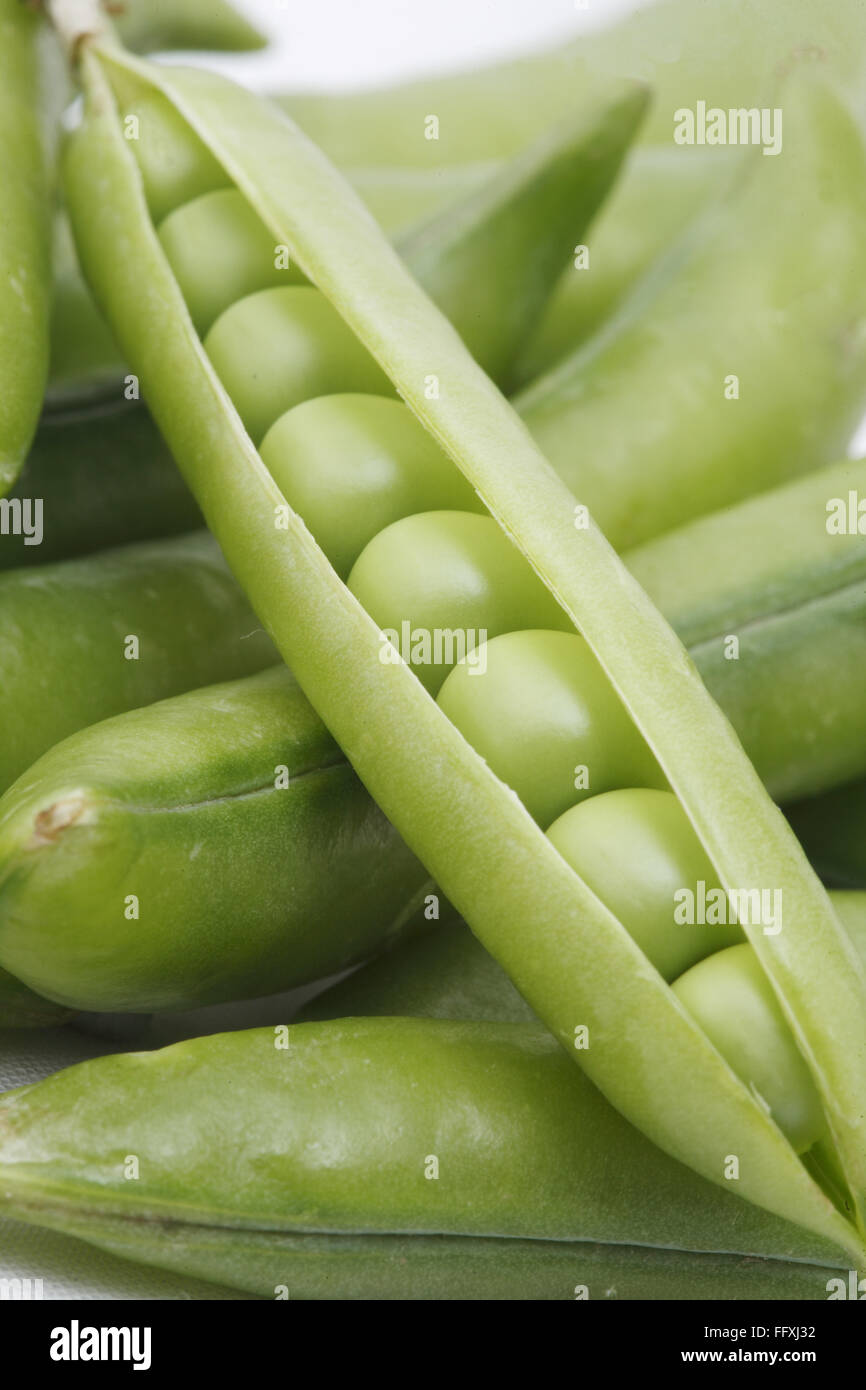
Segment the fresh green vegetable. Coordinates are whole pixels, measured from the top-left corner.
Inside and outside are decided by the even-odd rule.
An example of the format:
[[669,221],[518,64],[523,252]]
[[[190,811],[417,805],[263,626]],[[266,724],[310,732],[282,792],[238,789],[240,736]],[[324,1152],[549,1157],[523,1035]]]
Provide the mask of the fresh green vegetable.
[[84,730],[39,761],[4,799],[0,835],[4,962],[42,993],[90,1010],[158,1010],[259,995],[324,976],[366,958],[441,908],[428,875],[365,793],[346,761],[283,667],[158,703]]
[[[855,1231],[813,1182],[775,1126],[655,974],[623,928],[599,903],[435,706],[407,666],[383,663],[377,628],[344,588],[263,467],[201,348],[146,211],[141,183],[117,124],[105,69],[122,85],[155,80],[170,93],[307,275],[331,300],[463,471],[576,621],[659,758],[726,885],[784,882],[787,929],[770,940],[750,923],[748,933],[811,1067],[855,1198],[863,1188],[862,1116],[858,1108],[863,1048],[862,972],[820,888],[723,720],[684,659],[681,647],[591,524],[574,530],[574,499],[555,479],[516,420],[347,190],[311,147],[244,94],[197,72],[155,77],[96,39],[81,46],[88,102],[66,160],[66,190],[83,264],[122,344],[138,368],[150,403],[230,560],[283,653],[383,807],[566,1047],[587,1027],[594,1043],[580,1059],[611,1097],[664,1146],[720,1183],[736,1135],[740,1190],[756,1202],[845,1243],[856,1260],[862,1256]],[[600,994],[616,979],[619,1012],[615,1025]],[[424,390],[432,358],[443,391]],[[91,182],[98,167],[103,199],[96,213]],[[639,1050],[629,1038],[629,1019],[643,1031]],[[831,997],[836,1030],[823,1028]],[[653,1085],[635,1084],[635,1066]]]
[[22,474],[8,499],[20,507],[21,525],[0,536],[0,571],[62,560],[125,544],[179,534],[201,526],[201,515],[143,404],[114,397],[71,412],[53,411],[44,414]]
[[841,1251],[707,1183],[660,1152],[616,1114],[538,1025],[388,1018],[352,1020],[210,1036],[159,1051],[96,1059],[0,1098],[0,1205],[18,1218],[60,1230],[134,1260],[207,1278],[266,1297],[315,1298],[827,1298],[830,1279],[848,1277]]
[[0,185],[3,206],[0,221],[0,499],[10,490],[22,466],[38,420],[48,362],[49,246],[49,202],[45,158],[38,114],[37,17],[16,0],[0,0]]
[[0,574],[0,660],[4,676],[0,690],[0,784],[4,789],[47,749],[68,734],[120,710],[126,710],[210,681],[251,673],[273,663],[275,651],[224,566],[217,546],[204,534],[103,552],[99,556]]
[[[284,667],[164,701],[76,733],[45,755],[0,801],[0,959],[45,991],[86,1009],[189,1008],[208,1000],[289,988],[379,948],[391,924],[412,913],[419,893],[429,914],[447,910],[422,869],[361,789]],[[862,690],[866,669],[858,657],[866,550],[863,536],[830,536],[825,525],[827,499],[866,485],[866,463],[837,465],[627,554],[626,561],[690,646],[709,687],[740,730],[744,745],[773,792],[806,790],[866,764]],[[612,842],[603,835],[607,790],[665,786],[658,768],[584,641],[574,633],[524,630],[485,643],[483,677],[470,663],[457,664],[438,695],[441,707],[543,827],[580,802],[580,841],[566,856],[598,892],[594,872],[604,862],[617,889],[616,913],[639,940],[642,923],[669,926],[672,893],[689,882],[718,882],[692,838],[699,868],[677,851],[650,862],[638,850],[659,845],[658,827],[618,817]],[[306,515],[344,574],[369,533],[391,519],[381,508],[397,496],[402,512],[449,481],[447,460],[399,403],[369,396],[312,401],[283,418],[293,424],[292,487],[307,486]],[[693,938],[724,946],[726,928],[681,925],[664,975],[672,978],[695,960]],[[73,786],[85,811],[50,839],[33,836]],[[349,487],[359,423],[376,445],[366,472]],[[140,921],[118,921],[119,884],[152,907]],[[491,593],[479,552],[462,554],[468,590]],[[624,790],[624,804],[666,804],[658,792]],[[837,676],[815,696],[819,667],[803,670],[803,653]],[[652,882],[666,884],[667,899],[652,917],[648,897]],[[216,923],[226,936],[224,970],[213,962]],[[744,645],[737,660],[724,659],[734,632]],[[238,927],[237,889],[244,883],[244,929]],[[840,603],[847,622],[830,620]]]
[[129,48],[140,52],[178,48],[241,51],[257,50],[265,46],[265,40],[258,30],[226,0],[127,0],[113,17],[119,32]]
[[[843,455],[866,404],[866,149],[860,124],[828,89],[815,88],[803,72],[794,71],[784,89],[784,147],[775,159],[754,148],[743,151],[731,185],[697,217],[624,301],[606,327],[514,400],[539,446],[618,548],[630,547],[683,522]],[[804,262],[803,237],[814,250]]]
[[[861,0],[839,0],[832,6],[818,6],[807,0],[720,0],[697,4],[692,0],[662,0],[635,10],[615,24],[598,27],[548,51],[469,72],[417,80],[374,91],[282,94],[278,97],[299,124],[341,167],[350,168],[375,162],[425,170],[508,156],[569,112],[577,90],[591,100],[614,78],[637,78],[650,84],[656,94],[641,140],[656,146],[671,146],[675,112],[704,100],[707,108],[776,107],[779,76],[795,58],[811,54],[832,81],[846,82],[857,94],[866,68],[866,31]],[[428,138],[431,115],[437,118],[436,138]]]

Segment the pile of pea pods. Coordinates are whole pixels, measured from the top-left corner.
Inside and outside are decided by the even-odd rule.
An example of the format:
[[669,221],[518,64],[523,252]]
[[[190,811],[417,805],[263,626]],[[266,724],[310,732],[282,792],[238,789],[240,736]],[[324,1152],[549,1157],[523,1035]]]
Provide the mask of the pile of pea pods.
[[[866,463],[851,444],[866,409],[866,18],[857,0],[822,9],[802,0],[664,0],[556,49],[476,71],[360,94],[259,96],[207,70],[141,56],[170,48],[255,50],[262,38],[222,0],[130,1],[121,17],[64,0],[36,10],[0,0],[0,1087],[0,1275],[39,1276],[48,1232],[93,1248],[122,1292],[132,1264],[152,1269],[151,1297],[369,1300],[841,1300],[866,1272]],[[12,1058],[42,1055],[42,1080],[17,1074]]]

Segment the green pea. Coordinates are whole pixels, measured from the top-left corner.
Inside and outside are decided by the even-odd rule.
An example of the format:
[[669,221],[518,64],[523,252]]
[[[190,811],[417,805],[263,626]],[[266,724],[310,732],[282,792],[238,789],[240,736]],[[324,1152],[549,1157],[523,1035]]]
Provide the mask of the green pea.
[[158,224],[177,207],[207,192],[228,187],[229,178],[222,166],[170,103],[156,91],[146,91],[138,94],[122,107],[124,133],[137,162],[143,183],[145,196],[153,221]]
[[[643,787],[611,791],[582,802],[561,816],[547,832],[559,852],[622,923],[668,982],[708,955],[743,939],[742,929],[736,924],[701,922],[694,919],[711,914],[697,910],[702,893],[719,889],[718,876],[678,800],[671,792]],[[695,912],[688,912],[688,899],[676,895],[694,893]]]
[[433,511],[412,515],[385,528],[367,546],[351,571],[347,585],[382,629],[394,635],[391,639],[427,689],[434,695],[456,662],[471,653],[470,664],[482,676],[486,637],[526,627],[547,627],[573,631],[570,621],[526,561],[492,518],[455,511]]
[[798,1153],[803,1153],[826,1134],[827,1126],[818,1093],[772,989],[752,947],[744,943],[719,952],[698,963],[673,983],[673,990],[735,1072],[769,1107],[770,1113]]
[[203,336],[219,315],[237,300],[268,287],[302,283],[306,277],[292,262],[280,268],[276,265],[278,249],[270,232],[240,192],[232,188],[205,194],[175,209],[159,226],[159,237],[177,279],[198,332]]
[[542,827],[584,798],[617,786],[665,785],[664,776],[583,638],[574,632],[523,630],[491,638],[484,649],[486,669],[482,678],[468,661],[457,663],[437,696],[441,708],[502,780],[509,784]]
[[319,397],[297,406],[279,418],[266,435],[259,452],[285,497],[303,518],[338,573],[344,578],[368,542],[389,524],[415,512],[446,508],[483,512],[483,505],[467,480],[403,404],[377,395],[342,394]]
[[258,444],[279,416],[309,398],[345,390],[391,396],[395,393],[388,378],[322,293],[311,287],[294,286],[259,291],[233,304],[218,318],[204,340],[204,347],[253,440]]

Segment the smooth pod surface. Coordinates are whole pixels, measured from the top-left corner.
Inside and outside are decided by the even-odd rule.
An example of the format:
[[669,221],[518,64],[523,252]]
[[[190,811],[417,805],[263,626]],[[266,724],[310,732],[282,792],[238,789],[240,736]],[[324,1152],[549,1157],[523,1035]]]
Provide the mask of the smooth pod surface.
[[[866,333],[866,152],[861,126],[835,93],[795,70],[778,98],[784,109],[784,145],[776,157],[765,158],[760,148],[745,149],[731,184],[692,223],[626,299],[606,328],[519,395],[516,403],[540,447],[616,546],[623,548],[842,455],[862,413]],[[812,249],[803,259],[804,237]]]
[[384,948],[423,915],[433,888],[423,868],[368,796],[286,670],[280,666],[253,677],[166,700],[77,733],[40,759],[4,798],[0,821],[0,960],[53,998],[93,1011],[160,1010],[273,993],[335,972]]
[[[603,1297],[597,1277],[606,1264],[597,1242],[711,1251],[722,1237],[726,1251],[770,1257],[753,1265],[753,1288],[824,1297],[840,1255],[827,1245],[707,1184],[660,1153],[617,1115],[540,1028],[381,1017],[210,1036],[152,1053],[128,1054],[86,1063],[0,1098],[0,1201],[10,1214],[74,1234],[147,1263],[194,1272],[209,1258],[207,1277],[271,1297],[277,1285],[288,1285],[294,1297],[524,1297],[526,1278],[542,1297],[574,1296],[575,1286],[590,1282],[590,1297]],[[701,1287],[733,1288],[740,1263],[723,1258]],[[424,1286],[434,1241],[449,1279]],[[404,1266],[399,1272],[387,1258],[383,1238],[401,1235]],[[641,1258],[631,1250],[606,1253],[612,1269],[619,1257],[638,1274]],[[630,1296],[653,1296],[650,1262]],[[123,1176],[127,1154],[137,1155],[139,1180],[132,1184]],[[616,1190],[610,1183],[610,1155],[617,1154]],[[493,1274],[491,1245],[500,1252],[500,1273]],[[378,1237],[363,1254],[359,1235]],[[220,1161],[214,1161],[213,1134],[220,1135]]]
[[213,680],[250,673],[273,663],[275,651],[225,568],[217,546],[205,533],[102,553],[98,556],[0,573],[0,786],[6,787],[40,755],[64,736],[101,718]]
[[144,406],[136,401],[113,400],[97,402],[74,412],[50,411],[43,415],[20,479],[8,497],[11,505],[19,504],[17,529],[0,536],[0,570],[40,565],[136,542],[181,534],[201,527],[201,514]]
[[0,499],[11,488],[21,468],[38,420],[48,363],[48,323],[50,280],[50,203],[39,113],[39,79],[37,54],[38,18],[15,0],[2,0],[0,7],[0,183],[4,208],[0,224]]

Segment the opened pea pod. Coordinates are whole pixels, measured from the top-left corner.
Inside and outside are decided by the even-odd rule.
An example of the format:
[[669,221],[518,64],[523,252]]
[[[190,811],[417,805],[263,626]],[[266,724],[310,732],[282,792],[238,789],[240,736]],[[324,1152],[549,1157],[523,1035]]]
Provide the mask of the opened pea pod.
[[[200,73],[161,73],[130,61],[97,35],[80,43],[86,111],[66,153],[66,190],[83,265],[208,521],[279,649],[381,806],[545,1022],[612,1101],[655,1141],[717,1183],[736,1182],[741,1195],[844,1246],[858,1263],[864,1257],[854,1214],[863,1193],[863,974],[822,890],[669,628],[535,449],[524,429],[339,178],[300,134],[252,97]],[[158,86],[175,104],[312,283],[280,295],[322,293],[340,324],[323,311],[334,352],[360,376],[342,380],[342,391],[363,390],[377,370],[384,374],[477,490],[491,516],[477,519],[506,529],[527,585],[518,622],[534,604],[546,623],[551,591],[605,670],[697,832],[724,889],[784,889],[785,929],[770,937],[753,921],[741,923],[809,1070],[851,1190],[851,1214],[841,1211],[810,1175],[760,1099],[746,1088],[628,933],[560,854],[516,796],[495,776],[417,679],[407,661],[380,660],[382,618],[369,615],[339,578],[257,452],[244,422],[262,428],[263,396],[242,375],[225,388],[230,362],[213,360],[195,329],[148,212],[141,176],[120,122],[122,107],[144,83]],[[297,404],[297,381],[287,380],[268,427]],[[360,362],[345,336],[358,339],[374,361]],[[503,638],[513,617],[507,604],[499,615]],[[324,391],[332,380],[318,339]],[[232,306],[209,332],[215,338]],[[309,319],[290,326],[305,334]]]
[[[178,1009],[291,987],[330,973],[446,911],[426,872],[362,789],[284,666],[165,700],[82,729],[46,753],[0,800],[0,962],[45,994],[82,1010]],[[855,769],[866,772],[866,716],[861,695],[866,672],[866,538],[827,534],[826,498],[866,484],[866,463],[842,463],[676,532],[625,556],[627,564],[675,627],[776,800],[839,783]],[[658,777],[645,746],[589,650],[566,632],[536,631],[489,641],[445,682],[440,701],[500,777],[518,789],[537,820],[546,825],[581,802],[578,839],[603,857],[640,857],[641,871],[631,883],[629,927],[669,979],[700,959],[701,949],[740,941],[726,922],[675,920],[675,891],[719,888],[705,856],[693,870],[659,838],[655,805],[671,807],[672,797],[627,789]],[[369,524],[362,474],[350,453],[332,491],[341,500],[327,542],[338,565],[348,565],[359,527]],[[452,556],[450,569],[481,602],[496,598],[503,548],[480,545]],[[313,402],[302,454],[318,474],[333,462],[333,433],[316,434]],[[153,546],[151,575],[136,564],[137,546],[122,553],[144,588],[155,582],[164,548]],[[368,424],[400,420],[398,403],[355,396],[372,407]],[[510,680],[510,666],[522,651],[533,660],[522,683]],[[483,709],[473,699],[482,655],[489,697]],[[416,428],[397,440],[430,454],[429,438]],[[182,629],[188,610],[176,604],[161,627]],[[653,955],[640,930],[652,917],[661,956]],[[392,477],[397,455],[378,453],[377,473]],[[643,832],[630,808],[641,801],[651,809]],[[735,546],[749,553],[733,572],[727,559]],[[815,678],[828,668],[839,673],[829,689]],[[99,556],[89,563],[109,597]],[[674,879],[659,877],[658,863],[677,866]],[[124,579],[120,554],[114,556],[115,583]],[[767,548],[763,539],[781,532],[786,540]],[[724,659],[736,634],[737,660]],[[71,577],[85,566],[57,568]]]

